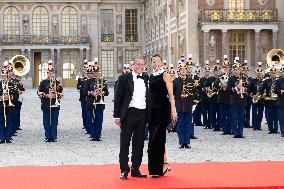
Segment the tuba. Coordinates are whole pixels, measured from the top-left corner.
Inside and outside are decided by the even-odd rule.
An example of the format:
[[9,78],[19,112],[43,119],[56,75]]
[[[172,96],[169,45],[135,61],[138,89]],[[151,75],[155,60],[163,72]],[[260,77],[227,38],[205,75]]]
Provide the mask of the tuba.
[[284,59],[284,51],[281,49],[273,49],[268,52],[266,60],[267,60],[267,64],[270,68],[272,65],[274,61],[275,65],[276,69],[280,69],[282,65],[281,66],[281,61],[283,61]]
[[30,68],[30,62],[25,56],[21,55],[17,55],[15,56],[10,60],[13,71],[15,75],[19,76],[23,76],[27,74],[29,72]]

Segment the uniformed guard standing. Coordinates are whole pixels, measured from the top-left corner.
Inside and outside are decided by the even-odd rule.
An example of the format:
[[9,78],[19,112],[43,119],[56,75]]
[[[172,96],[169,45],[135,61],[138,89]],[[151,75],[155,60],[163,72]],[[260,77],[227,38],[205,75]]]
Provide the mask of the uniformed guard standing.
[[194,83],[194,81],[192,77],[188,77],[186,76],[187,72],[185,64],[181,64],[178,66],[179,76],[179,77],[174,80],[173,83],[173,91],[175,98],[176,107],[178,116],[177,124],[176,124],[179,141],[179,148],[191,148],[190,143],[190,137],[193,125],[192,120],[192,112],[193,100],[194,102],[196,96],[195,95],[196,91]]
[[204,63],[206,63],[204,70],[204,76],[200,78],[200,87],[202,90],[200,96],[201,109],[203,121],[203,125],[205,129],[211,128],[211,126],[209,124],[209,108],[208,99],[206,93],[206,87],[210,86],[208,81],[210,74],[210,69],[209,62],[208,60]]
[[256,77],[251,79],[251,80],[249,83],[248,89],[248,93],[252,98],[252,127],[254,131],[262,130],[261,127],[261,123],[263,118],[264,106],[264,101],[261,95],[260,96],[260,91],[259,91],[262,84],[262,82],[264,75],[262,67],[261,68],[262,62],[258,62],[258,67],[256,70]]
[[230,110],[230,94],[228,90],[227,83],[228,85],[228,80],[230,76],[231,72],[231,67],[230,63],[227,58],[227,55],[224,55],[223,68],[223,74],[219,77],[220,85],[219,83],[218,94],[218,101],[220,109],[220,124],[223,132],[222,135],[226,135],[231,134],[232,130],[231,131],[231,126],[230,121],[231,123]]
[[274,90],[275,90],[275,86],[277,78],[276,68],[274,64],[273,63],[270,67],[270,76],[264,79],[263,82],[263,83],[260,88],[260,95],[264,96],[265,104],[265,114],[268,126],[269,132],[268,134],[277,134],[278,132],[278,124],[279,118],[278,118],[276,102],[277,98],[277,95]]
[[280,78],[276,81],[275,90],[276,95],[277,93],[277,99],[276,104],[278,108],[278,112],[279,122],[280,126],[281,136],[284,137],[284,62],[282,62],[282,66],[280,70],[281,74]]
[[242,66],[240,63],[236,63],[235,70],[235,75],[234,75],[229,78],[228,85],[228,89],[231,94],[230,99],[231,111],[232,117],[231,124],[232,128],[233,138],[244,138],[243,134],[244,122],[245,111],[246,103],[246,93],[247,89],[246,82],[246,78],[242,76]]
[[45,133],[45,142],[57,142],[57,131],[58,119],[60,107],[60,100],[63,96],[63,89],[62,85],[60,81],[56,80],[55,71],[51,60],[49,60],[48,63],[47,79],[41,81],[39,86],[38,93],[39,96],[41,100],[41,107],[43,114],[43,122]]

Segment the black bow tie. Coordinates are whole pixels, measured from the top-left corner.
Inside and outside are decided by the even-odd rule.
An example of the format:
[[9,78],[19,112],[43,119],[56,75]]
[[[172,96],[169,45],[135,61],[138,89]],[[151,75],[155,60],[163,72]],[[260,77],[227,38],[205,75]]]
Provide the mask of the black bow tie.
[[143,79],[142,75],[137,75],[137,79],[140,79],[138,78]]

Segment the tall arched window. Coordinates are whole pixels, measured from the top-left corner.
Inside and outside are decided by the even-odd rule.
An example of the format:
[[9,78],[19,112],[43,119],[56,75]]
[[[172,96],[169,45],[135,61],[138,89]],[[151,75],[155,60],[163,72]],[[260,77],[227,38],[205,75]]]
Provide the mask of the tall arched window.
[[16,7],[10,6],[4,10],[3,17],[4,35],[19,35],[20,33],[20,16],[19,12]]
[[76,9],[74,7],[68,6],[69,7],[65,7],[62,12],[62,35],[67,36],[77,36],[78,34],[78,15]]
[[47,36],[49,33],[49,17],[47,9],[45,7],[39,6],[41,7],[36,7],[33,12],[32,18],[33,24],[33,35],[43,36]]

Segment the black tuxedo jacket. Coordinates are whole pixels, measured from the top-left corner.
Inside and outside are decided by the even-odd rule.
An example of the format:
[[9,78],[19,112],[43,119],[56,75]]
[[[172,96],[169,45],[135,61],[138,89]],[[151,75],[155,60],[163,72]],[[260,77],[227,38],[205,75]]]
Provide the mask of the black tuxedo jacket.
[[[118,79],[114,95],[114,112],[113,117],[116,118],[120,118],[122,123],[125,116],[130,103],[131,102],[134,90],[134,85],[133,76],[131,72],[129,73],[121,75]],[[149,117],[149,93],[148,82],[149,78],[147,74],[142,74],[146,89],[146,101],[147,121]]]

